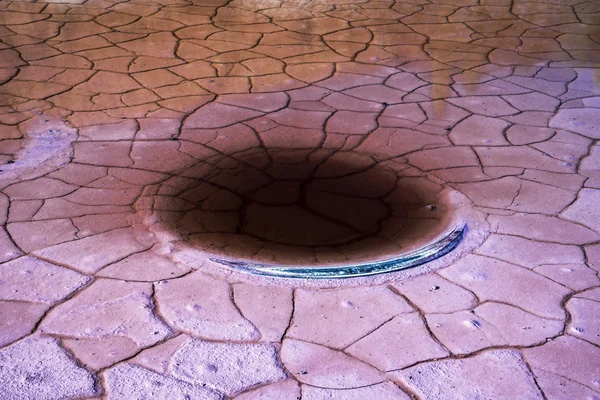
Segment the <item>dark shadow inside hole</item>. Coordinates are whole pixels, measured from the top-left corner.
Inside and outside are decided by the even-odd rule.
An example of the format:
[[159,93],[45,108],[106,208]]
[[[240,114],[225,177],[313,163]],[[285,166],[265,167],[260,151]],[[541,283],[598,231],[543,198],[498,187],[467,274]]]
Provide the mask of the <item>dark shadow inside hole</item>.
[[413,250],[438,238],[448,229],[451,212],[441,195],[444,188],[408,165],[391,161],[378,164],[368,156],[352,152],[324,153],[296,150],[291,151],[255,149],[232,156],[218,155],[200,163],[163,182],[154,200],[154,210],[168,228],[199,249],[226,257],[265,262],[330,264],[342,262],[381,259]]

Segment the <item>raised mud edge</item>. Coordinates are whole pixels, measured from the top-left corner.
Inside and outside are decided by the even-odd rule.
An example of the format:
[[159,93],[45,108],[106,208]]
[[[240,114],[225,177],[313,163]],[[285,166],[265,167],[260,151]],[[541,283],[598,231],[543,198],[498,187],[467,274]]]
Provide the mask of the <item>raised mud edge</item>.
[[456,248],[463,238],[465,233],[466,225],[462,225],[455,228],[435,242],[397,258],[354,265],[334,266],[330,267],[308,266],[281,266],[262,264],[254,264],[214,258],[209,260],[243,272],[263,276],[285,278],[312,279],[324,279],[349,278],[381,274],[415,267],[434,260],[443,256]]

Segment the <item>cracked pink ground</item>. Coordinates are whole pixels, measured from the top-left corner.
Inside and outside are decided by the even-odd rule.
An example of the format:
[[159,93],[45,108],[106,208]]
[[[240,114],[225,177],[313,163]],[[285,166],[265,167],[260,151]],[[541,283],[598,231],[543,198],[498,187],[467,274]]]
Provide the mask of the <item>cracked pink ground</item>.
[[[328,399],[590,399],[600,397],[600,25],[600,6],[597,1],[567,0],[528,2],[517,0],[306,0],[98,0],[0,1],[0,365],[1,399]],[[466,237],[480,235],[432,268],[415,269],[409,275],[322,283],[263,280],[226,270],[208,259],[211,254],[276,263],[338,264],[403,252],[410,239],[426,243],[452,210],[441,193],[451,193],[478,217]]]

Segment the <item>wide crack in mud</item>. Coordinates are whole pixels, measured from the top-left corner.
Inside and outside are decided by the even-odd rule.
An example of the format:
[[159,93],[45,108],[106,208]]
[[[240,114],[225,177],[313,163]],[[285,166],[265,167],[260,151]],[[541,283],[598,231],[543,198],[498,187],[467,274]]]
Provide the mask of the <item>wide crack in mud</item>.
[[308,150],[267,150],[260,148],[232,156],[207,152],[197,164],[181,170],[160,184],[148,187],[136,205],[138,210],[152,216],[167,231],[194,248],[207,253],[212,260],[226,266],[261,275],[293,277],[327,278],[369,275],[411,267],[434,259],[453,249],[462,238],[464,225],[457,206],[451,199],[454,191],[403,161],[376,162],[369,156],[355,152],[320,153]]

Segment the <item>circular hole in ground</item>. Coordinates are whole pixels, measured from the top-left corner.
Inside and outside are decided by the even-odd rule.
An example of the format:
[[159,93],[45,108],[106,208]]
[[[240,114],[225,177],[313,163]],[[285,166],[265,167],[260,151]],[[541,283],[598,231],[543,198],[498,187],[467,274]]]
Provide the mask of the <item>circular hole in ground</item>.
[[155,190],[152,203],[154,213],[167,228],[195,248],[213,255],[230,266],[254,264],[288,266],[320,266],[353,265],[397,258],[443,238],[457,224],[453,205],[449,203],[446,188],[415,168],[401,161],[377,162],[369,156],[354,152],[323,153],[306,150],[274,150],[254,149],[235,156],[212,156],[166,180]]

